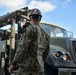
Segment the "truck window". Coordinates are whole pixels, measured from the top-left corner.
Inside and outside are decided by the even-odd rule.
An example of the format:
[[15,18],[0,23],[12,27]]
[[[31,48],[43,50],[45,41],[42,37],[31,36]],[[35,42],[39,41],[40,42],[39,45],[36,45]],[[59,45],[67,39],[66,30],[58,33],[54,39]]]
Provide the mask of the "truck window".
[[50,24],[45,23],[47,24],[41,23],[40,25],[45,32],[47,32],[47,34],[51,37],[72,37],[73,34],[70,32],[68,32],[64,29]]

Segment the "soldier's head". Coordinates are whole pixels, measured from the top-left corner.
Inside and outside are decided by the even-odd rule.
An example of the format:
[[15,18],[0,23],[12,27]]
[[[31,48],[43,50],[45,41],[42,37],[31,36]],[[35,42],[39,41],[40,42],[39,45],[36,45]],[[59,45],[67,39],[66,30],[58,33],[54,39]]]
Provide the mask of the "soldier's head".
[[36,8],[35,8],[31,10],[29,16],[31,22],[38,23],[38,25],[41,20],[42,16],[42,15],[40,10]]

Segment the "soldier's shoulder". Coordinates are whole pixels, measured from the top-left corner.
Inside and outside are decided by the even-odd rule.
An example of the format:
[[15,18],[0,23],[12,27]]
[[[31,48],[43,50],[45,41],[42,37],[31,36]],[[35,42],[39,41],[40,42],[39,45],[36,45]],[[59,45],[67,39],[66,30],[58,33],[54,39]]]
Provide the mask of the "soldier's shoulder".
[[29,32],[33,30],[32,26],[30,24],[29,26],[25,28],[23,32],[28,32],[29,30]]
[[40,27],[45,36],[49,39],[50,39],[50,37],[47,32],[46,32]]

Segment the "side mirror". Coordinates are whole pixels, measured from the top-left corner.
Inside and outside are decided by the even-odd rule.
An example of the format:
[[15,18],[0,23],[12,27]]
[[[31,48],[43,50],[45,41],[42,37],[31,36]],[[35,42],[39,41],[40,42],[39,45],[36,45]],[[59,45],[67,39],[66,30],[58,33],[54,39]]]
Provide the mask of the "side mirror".
[[69,31],[66,32],[67,37],[72,38],[73,38],[73,33]]

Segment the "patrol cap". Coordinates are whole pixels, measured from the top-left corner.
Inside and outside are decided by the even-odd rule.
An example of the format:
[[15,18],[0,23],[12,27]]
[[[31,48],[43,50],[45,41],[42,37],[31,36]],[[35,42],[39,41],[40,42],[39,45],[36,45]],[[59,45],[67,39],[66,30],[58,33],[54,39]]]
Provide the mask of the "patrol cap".
[[41,12],[39,9],[35,8],[31,10],[29,16],[29,17],[33,15],[37,15],[41,17],[42,17]]

